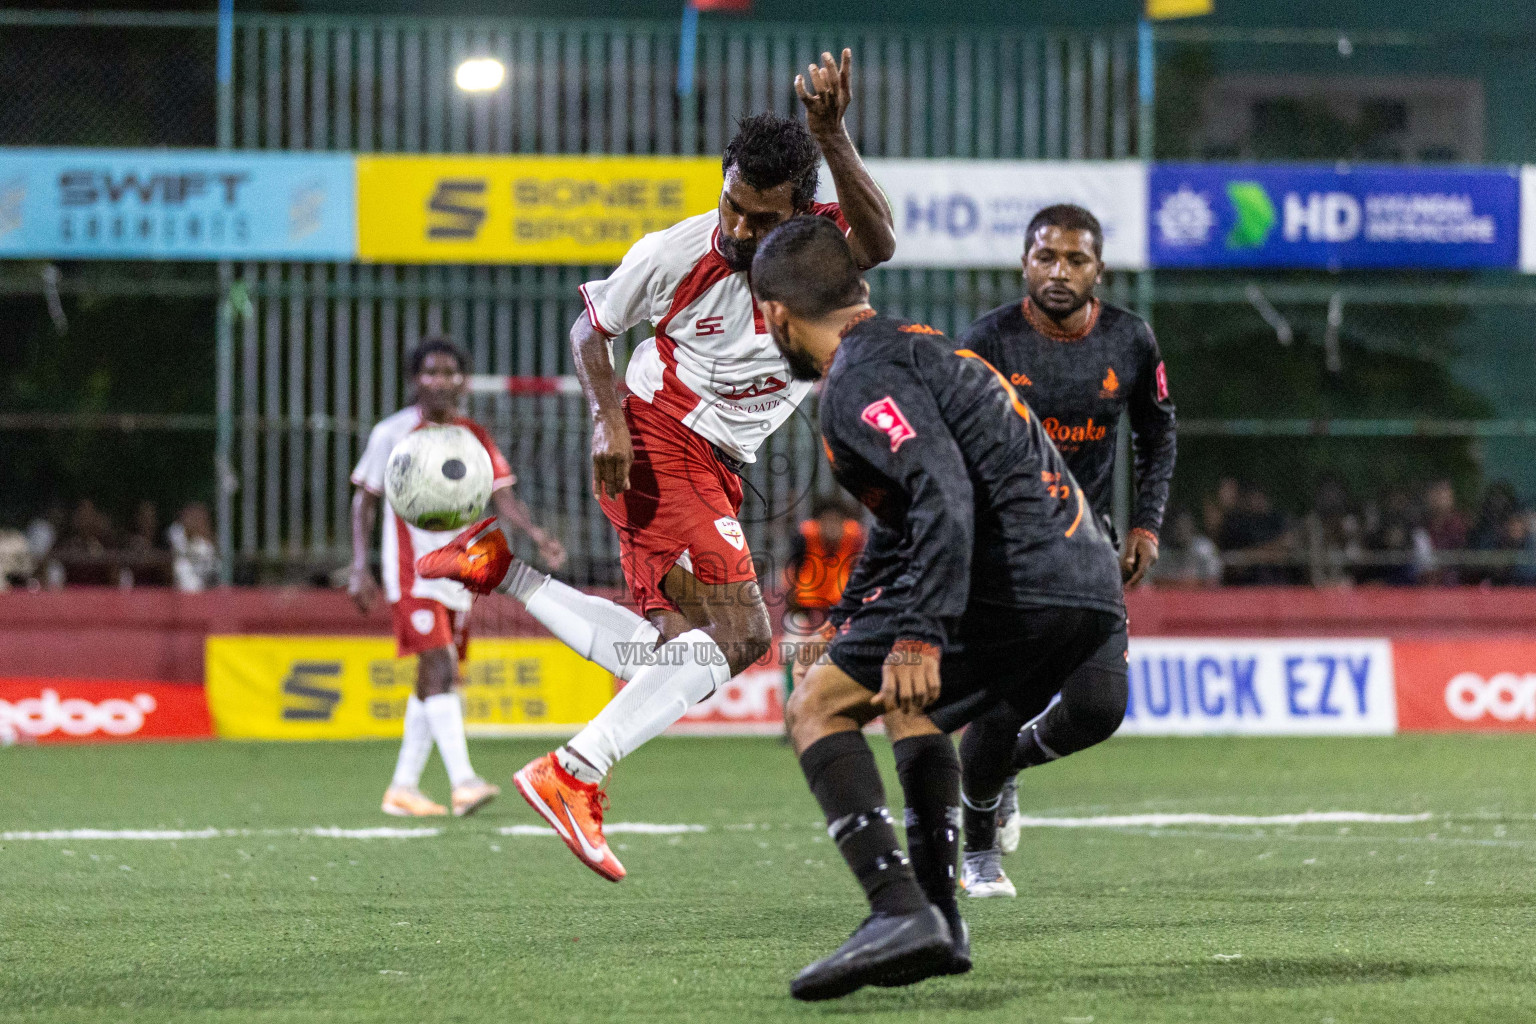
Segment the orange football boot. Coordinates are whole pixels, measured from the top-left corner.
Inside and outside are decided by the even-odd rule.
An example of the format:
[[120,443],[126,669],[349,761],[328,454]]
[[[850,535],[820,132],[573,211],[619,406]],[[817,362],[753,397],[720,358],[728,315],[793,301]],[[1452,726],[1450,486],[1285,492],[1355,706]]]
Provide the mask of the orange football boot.
[[606,794],[595,784],[581,782],[565,771],[552,753],[535,759],[514,775],[515,785],[527,802],[552,826],[568,847],[581,861],[604,878],[617,883],[627,872],[609,848],[602,831],[602,817],[607,804]]
[[424,578],[445,578],[457,581],[475,594],[482,595],[493,593],[505,578],[514,558],[505,537],[497,525],[497,517],[491,516],[468,528],[443,547],[423,555],[417,562],[417,573]]

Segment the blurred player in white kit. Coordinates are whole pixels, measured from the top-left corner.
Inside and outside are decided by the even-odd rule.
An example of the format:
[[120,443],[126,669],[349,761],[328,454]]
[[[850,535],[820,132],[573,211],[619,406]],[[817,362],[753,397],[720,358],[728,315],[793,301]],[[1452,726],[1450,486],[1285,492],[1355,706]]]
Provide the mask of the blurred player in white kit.
[[[474,595],[453,580],[421,578],[414,568],[419,557],[452,542],[458,531],[435,532],[419,529],[401,520],[386,503],[381,556],[384,596],[391,606],[398,657],[417,656],[417,682],[406,708],[403,739],[393,779],[383,798],[382,811],[395,816],[431,816],[448,814],[448,809],[423,795],[419,780],[435,741],[450,779],[452,813],[459,816],[469,815],[501,792],[474,772],[467,750],[461,698],[454,688],[468,645],[468,619]],[[368,563],[368,551],[384,489],[386,466],[391,451],[406,435],[424,426],[454,424],[470,430],[484,445],[493,466],[492,505],[502,518],[531,537],[549,568],[558,568],[566,556],[560,541],[531,522],[527,508],[511,491],[516,479],[503,455],[486,429],[458,413],[466,391],[467,356],[459,346],[444,337],[425,339],[411,354],[409,368],[417,401],[376,424],[351,479],[356,488],[352,510],[352,563],[348,590],[361,611],[369,611],[381,594]]]

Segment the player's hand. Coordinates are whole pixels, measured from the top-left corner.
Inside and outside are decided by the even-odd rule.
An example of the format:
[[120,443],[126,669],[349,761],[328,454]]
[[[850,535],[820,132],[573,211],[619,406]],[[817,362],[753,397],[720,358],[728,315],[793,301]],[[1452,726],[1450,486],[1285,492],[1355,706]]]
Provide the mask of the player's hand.
[[553,534],[541,530],[533,538],[541,560],[547,569],[552,571],[557,570],[565,563],[567,553],[561,541]]
[[1124,586],[1129,589],[1142,582],[1148,572],[1159,559],[1159,546],[1157,538],[1149,531],[1139,528],[1131,531],[1124,542],[1121,558],[1121,567]]
[[842,51],[840,64],[835,64],[831,52],[823,52],[820,66],[809,65],[807,74],[795,76],[796,92],[806,109],[808,127],[813,136],[834,135],[842,130],[844,115],[851,98],[851,50],[846,48]]
[[630,436],[621,414],[600,417],[595,421],[592,445],[593,465],[593,489],[597,496],[617,497],[629,488],[629,472],[634,460],[633,448]]
[[366,565],[355,565],[351,568],[347,590],[354,603],[362,613],[368,613],[377,602],[380,596],[380,588],[371,571]]
[[920,713],[938,699],[940,690],[940,651],[933,645],[913,640],[898,640],[885,660],[882,673],[882,687],[871,703],[878,707],[913,714]]

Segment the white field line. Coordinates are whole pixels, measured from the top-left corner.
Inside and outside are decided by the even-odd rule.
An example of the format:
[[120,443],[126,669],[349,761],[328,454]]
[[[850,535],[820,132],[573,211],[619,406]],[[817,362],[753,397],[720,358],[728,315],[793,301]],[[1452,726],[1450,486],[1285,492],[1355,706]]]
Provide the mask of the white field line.
[[1332,811],[1262,816],[1248,815],[1225,815],[1202,813],[1159,813],[1124,815],[1105,815],[1089,817],[1037,817],[1021,816],[1020,826],[1030,828],[1157,828],[1194,825],[1225,826],[1272,826],[1345,823],[1410,824],[1428,821],[1433,817],[1429,812],[1414,814],[1385,814],[1364,812]]

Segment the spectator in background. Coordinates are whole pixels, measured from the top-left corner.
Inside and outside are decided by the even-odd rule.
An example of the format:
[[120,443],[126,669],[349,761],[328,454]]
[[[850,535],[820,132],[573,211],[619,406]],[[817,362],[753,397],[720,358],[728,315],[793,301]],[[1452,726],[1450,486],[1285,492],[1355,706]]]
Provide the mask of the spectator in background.
[[[1486,488],[1479,511],[1468,536],[1468,548],[1478,552],[1495,552],[1508,550],[1507,526],[1510,518],[1523,516],[1513,485],[1501,480],[1492,483]],[[1462,574],[1462,583],[1491,583],[1502,582],[1497,567],[1481,566],[1464,570]]]
[[1201,587],[1218,585],[1222,579],[1223,568],[1220,553],[1214,541],[1200,532],[1194,515],[1186,509],[1174,513],[1167,535],[1167,550],[1153,571],[1153,580],[1157,585],[1173,587]]
[[[1424,493],[1425,518],[1424,527],[1434,552],[1458,552],[1467,549],[1468,529],[1466,517],[1457,507],[1453,485],[1449,479],[1439,479],[1430,483]],[[1459,582],[1459,571],[1455,566],[1433,568],[1421,582],[1444,585],[1453,585]]]
[[173,556],[173,576],[176,589],[185,592],[201,592],[212,586],[217,580],[218,554],[214,541],[210,515],[207,506],[200,502],[193,502],[183,507],[176,519],[166,532]]
[[1202,512],[1204,535],[1210,538],[1221,538],[1227,517],[1236,510],[1241,496],[1241,484],[1235,477],[1224,477],[1219,481],[1215,494],[1207,496],[1203,503]]
[[67,515],[62,505],[53,503],[44,515],[34,518],[26,528],[27,544],[40,582],[48,589],[60,589],[65,583],[65,574],[62,564],[53,555],[56,545],[66,525]]
[[1361,582],[1399,586],[1414,585],[1432,565],[1433,552],[1428,534],[1420,524],[1418,511],[1408,490],[1397,485],[1388,489],[1380,503],[1368,506],[1364,519],[1366,551],[1370,562],[1355,574]]
[[66,580],[73,585],[114,585],[119,583],[115,555],[115,529],[109,517],[98,509],[90,499],[82,499],[70,516],[69,529],[57,547],[58,556],[65,568]]
[[160,540],[160,520],[158,508],[154,502],[145,499],[136,507],[132,528],[123,543],[123,571],[128,574],[129,585],[150,586],[171,586],[172,563],[169,553]]
[[1282,585],[1291,581],[1288,563],[1293,541],[1285,515],[1275,509],[1267,492],[1260,486],[1251,486],[1243,488],[1235,508],[1224,516],[1218,542],[1222,553],[1242,553],[1237,565],[1232,565],[1229,558],[1225,576],[1226,582],[1235,585]]
[[1314,494],[1313,505],[1304,522],[1305,541],[1307,546],[1310,582],[1315,586],[1338,586],[1354,582],[1348,568],[1357,562],[1361,551],[1362,530],[1359,516],[1353,511],[1353,503],[1343,479],[1334,473],[1326,473],[1319,480]]
[[7,591],[12,585],[23,585],[31,583],[35,569],[35,563],[25,535],[20,531],[9,529],[0,529],[0,592]]

